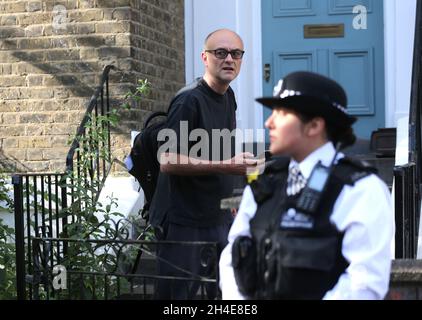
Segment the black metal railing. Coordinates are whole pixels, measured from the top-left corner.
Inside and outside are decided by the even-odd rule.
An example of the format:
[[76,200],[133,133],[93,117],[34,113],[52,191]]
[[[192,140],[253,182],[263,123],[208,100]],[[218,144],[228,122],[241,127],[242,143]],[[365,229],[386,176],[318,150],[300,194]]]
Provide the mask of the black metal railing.
[[[90,100],[88,108],[78,129],[66,159],[66,169],[64,173],[24,174],[16,174],[11,178],[14,187],[15,221],[17,298],[21,300],[26,299],[151,299],[157,283],[169,289],[179,282],[194,283],[200,288],[196,298],[217,297],[217,253],[216,243],[185,242],[173,242],[166,245],[189,246],[205,246],[199,264],[214,272],[205,277],[194,274],[175,265],[170,267],[182,272],[183,276],[161,276],[153,266],[168,264],[151,249],[159,244],[152,241],[141,241],[147,239],[154,239],[153,232],[137,221],[130,221],[125,218],[115,221],[113,215],[108,215],[106,219],[97,219],[99,195],[113,164],[120,161],[111,158],[111,150],[109,122],[102,120],[110,111],[108,76],[112,66],[107,66],[104,70],[101,83]],[[55,270],[58,266],[66,269],[68,278],[65,282],[69,287],[65,289],[55,289]],[[74,228],[90,226],[81,233]],[[101,139],[95,140],[92,136],[98,137],[101,130]],[[166,242],[159,242],[161,247]],[[94,136],[92,130],[96,130]]]
[[402,166],[397,166],[394,168],[395,188],[395,219],[396,223],[395,246],[395,259],[415,259],[417,254],[419,225],[420,200],[417,191],[419,187],[417,182],[416,167],[416,163],[412,163]]
[[28,294],[31,295],[32,291],[32,285],[26,282],[26,275],[33,273],[31,239],[36,236],[41,236],[60,237],[64,227],[68,222],[68,217],[61,217],[60,212],[67,207],[67,195],[66,187],[63,186],[62,181],[64,174],[27,174],[23,175],[14,175],[12,178],[14,188],[15,218],[16,261],[17,271],[17,293],[18,299],[26,299],[26,289],[28,284]]
[[[97,200],[101,189],[112,166],[111,151],[111,136],[109,123],[97,123],[98,119],[107,115],[110,113],[109,85],[109,72],[116,67],[109,65],[104,68],[100,86],[96,90],[90,101],[87,109],[76,134],[66,158],[66,172],[73,172],[74,178],[85,179],[87,186],[91,186],[93,201]],[[94,135],[102,138],[98,140],[93,140],[92,130],[101,130],[103,135]]]
[[[17,298],[21,300],[32,296],[32,283],[25,277],[33,273],[31,239],[35,237],[63,237],[66,225],[75,221],[75,217],[65,213],[69,203],[73,204],[75,200],[75,190],[73,190],[75,179],[84,179],[85,187],[89,191],[92,204],[97,200],[106,178],[113,164],[110,156],[104,158],[104,154],[111,155],[110,128],[104,128],[103,140],[94,143],[90,139],[88,123],[94,121],[100,116],[106,116],[110,111],[109,86],[109,73],[114,67],[109,65],[105,67],[100,84],[90,100],[88,107],[66,158],[66,171],[62,173],[28,174],[16,174],[12,176],[12,183],[14,188],[16,259]],[[79,200],[80,210],[85,205]],[[81,160],[86,161],[84,166],[79,165]],[[88,157],[83,155],[88,153]]]
[[[33,288],[32,299],[37,300],[71,300],[86,300],[135,299],[148,300],[154,298],[155,288],[159,281],[164,282],[167,290],[171,290],[175,285],[181,282],[189,285],[176,287],[197,288],[194,297],[198,299],[205,299],[211,296],[218,297],[217,276],[218,264],[216,243],[210,242],[164,242],[124,240],[89,240],[42,238],[32,238],[33,252]],[[158,274],[156,266],[156,250],[158,246],[173,245],[192,247],[200,251],[197,263],[208,270],[208,274],[200,275],[183,270],[182,276],[165,276]],[[143,254],[143,261],[139,268],[134,271],[132,267],[140,250]],[[64,255],[60,248],[67,247],[72,254]],[[167,263],[162,258],[160,263]]]

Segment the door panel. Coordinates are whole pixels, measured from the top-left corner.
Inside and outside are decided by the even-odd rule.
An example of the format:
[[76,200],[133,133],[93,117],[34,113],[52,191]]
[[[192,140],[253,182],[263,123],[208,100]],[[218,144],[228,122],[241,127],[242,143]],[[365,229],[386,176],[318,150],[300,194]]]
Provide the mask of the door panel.
[[312,1],[308,0],[273,0],[273,16],[276,17],[306,16],[313,15],[317,14],[313,10],[312,5]]
[[[351,0],[329,0],[329,7],[328,14],[332,15],[341,14],[349,14],[353,12],[353,8],[357,5],[362,5],[366,7],[368,13],[372,13],[372,6],[373,0],[363,0],[359,1]],[[374,1],[378,1],[382,2],[383,1],[377,0]]]
[[275,70],[283,70],[287,74],[294,71],[299,70],[304,70],[315,71],[317,70],[316,61],[316,56],[315,52],[276,52],[274,62]]
[[[302,70],[313,71],[332,77],[344,86],[348,95],[350,113],[358,117],[358,121],[354,127],[356,134],[361,138],[369,139],[372,131],[385,126],[384,83],[383,0],[262,0],[263,28],[263,64],[271,64],[271,76],[268,82],[264,81],[263,89],[264,95],[272,95],[273,87],[277,84],[278,80],[290,72]],[[339,33],[330,37],[305,38],[305,25],[344,25],[344,35],[340,34],[342,28],[335,28]],[[356,16],[352,9],[357,5],[364,5],[367,10],[367,29],[354,29],[353,22]],[[265,110],[264,114],[265,120],[269,114],[269,110]]]
[[340,82],[348,94],[348,112],[353,115],[358,116],[375,116],[374,104],[375,105],[373,85],[374,81],[374,70],[372,60],[372,49],[366,50],[331,50],[330,58],[330,76]]

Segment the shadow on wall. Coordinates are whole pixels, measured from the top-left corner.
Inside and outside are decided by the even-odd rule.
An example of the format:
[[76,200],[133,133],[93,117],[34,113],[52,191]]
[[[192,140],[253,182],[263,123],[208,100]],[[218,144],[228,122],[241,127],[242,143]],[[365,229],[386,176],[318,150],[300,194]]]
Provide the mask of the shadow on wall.
[[24,165],[16,159],[12,157],[4,155],[3,151],[1,149],[0,151],[0,172],[7,173],[11,173],[28,172],[29,168]]
[[[50,99],[87,98],[85,106],[81,107],[81,119],[85,109],[89,103],[89,99],[94,93],[101,80],[103,68],[108,64],[116,65],[115,61],[125,56],[123,59],[132,59],[125,55],[124,49],[109,46],[107,47],[102,46],[100,50],[109,52],[112,55],[106,60],[99,59],[94,61],[92,60],[56,61],[48,59],[49,55],[48,51],[44,53],[45,55],[40,56],[35,53],[20,51],[13,53],[13,56],[21,62],[25,62],[31,65],[39,71],[36,73],[25,72],[23,73],[38,75],[36,74],[51,76],[51,78],[45,80],[44,86],[54,87],[54,92],[51,97],[45,97]],[[134,91],[137,80],[137,77],[129,70],[122,70],[117,68],[109,74],[110,92],[110,104],[111,108],[117,108],[123,104],[123,99],[129,90]],[[114,128],[113,132],[117,134],[130,134],[130,131],[139,126],[138,130],[145,115],[151,107],[151,101],[147,101],[138,105],[132,105],[132,110],[129,111],[121,109],[121,114],[122,120],[118,128]],[[93,44],[91,40],[79,40],[79,46],[87,46]],[[93,47],[84,47],[93,51],[99,48]]]

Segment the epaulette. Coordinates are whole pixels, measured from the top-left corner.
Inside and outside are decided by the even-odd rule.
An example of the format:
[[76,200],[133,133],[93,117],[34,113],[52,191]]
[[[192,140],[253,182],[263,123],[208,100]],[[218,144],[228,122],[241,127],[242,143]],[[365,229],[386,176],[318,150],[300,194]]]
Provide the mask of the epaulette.
[[347,157],[343,157],[345,158],[340,159],[335,167],[334,173],[342,180],[343,180],[348,184],[353,185],[359,180],[372,174],[377,174],[378,170],[369,163],[365,161],[358,159]]

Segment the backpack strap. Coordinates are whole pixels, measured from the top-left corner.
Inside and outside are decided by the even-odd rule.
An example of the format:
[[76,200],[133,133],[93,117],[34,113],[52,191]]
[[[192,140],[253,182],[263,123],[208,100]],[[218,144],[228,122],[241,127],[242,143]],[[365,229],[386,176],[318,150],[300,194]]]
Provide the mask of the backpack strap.
[[176,93],[173,99],[173,100],[183,93],[187,91],[191,90],[197,87],[201,82],[203,78],[202,77],[198,77],[194,79],[194,81],[182,88]]
[[158,111],[153,113],[145,120],[144,128],[143,129],[147,128],[150,122],[155,118],[161,116],[167,116],[167,113],[162,111]]
[[142,218],[146,220],[147,221],[149,221],[149,214],[150,202],[146,201],[144,205],[140,214]]
[[[151,121],[155,118],[161,116],[166,116],[169,114],[172,104],[171,102],[170,104],[167,111],[168,112],[160,111],[155,112],[148,116],[148,117],[145,121],[145,123],[143,129],[147,128]],[[176,99],[179,95],[198,86],[198,85],[202,79],[203,78],[196,78],[192,83],[178,91],[175,95],[172,100]]]

